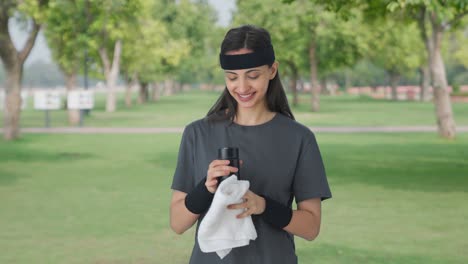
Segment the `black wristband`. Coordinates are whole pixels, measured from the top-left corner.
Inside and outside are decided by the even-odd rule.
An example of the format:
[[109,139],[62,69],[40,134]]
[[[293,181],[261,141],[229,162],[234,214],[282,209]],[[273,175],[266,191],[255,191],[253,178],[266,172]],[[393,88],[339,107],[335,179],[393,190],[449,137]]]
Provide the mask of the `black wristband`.
[[293,214],[292,209],[266,196],[262,196],[265,200],[265,210],[261,215],[264,220],[271,225],[277,228],[282,229],[287,226],[290,222]]
[[185,205],[188,210],[195,214],[200,214],[206,211],[210,206],[214,196],[215,195],[210,192],[209,192],[205,185],[206,177],[199,182],[199,184],[186,196],[185,201]]

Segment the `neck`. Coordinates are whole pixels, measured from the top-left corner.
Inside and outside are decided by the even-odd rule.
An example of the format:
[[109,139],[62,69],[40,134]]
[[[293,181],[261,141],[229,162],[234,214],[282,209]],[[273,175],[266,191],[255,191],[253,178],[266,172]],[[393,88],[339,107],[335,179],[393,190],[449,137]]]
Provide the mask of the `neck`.
[[254,109],[256,108],[248,109],[237,109],[237,113],[234,119],[234,122],[240,125],[244,125],[249,126],[262,124],[267,122],[273,118],[275,114],[276,113],[272,112],[265,107],[261,107],[261,108]]

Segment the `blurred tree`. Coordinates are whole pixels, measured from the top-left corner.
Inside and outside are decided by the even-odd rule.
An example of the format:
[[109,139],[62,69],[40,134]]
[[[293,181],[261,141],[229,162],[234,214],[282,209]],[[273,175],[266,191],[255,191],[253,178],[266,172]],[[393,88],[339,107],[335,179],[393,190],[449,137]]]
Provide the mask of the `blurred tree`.
[[[347,21],[329,10],[318,1],[298,0],[288,4],[276,1],[257,3],[250,1],[238,1],[235,19],[236,23],[254,23],[269,30],[277,48],[278,60],[284,62],[288,67],[288,71],[292,80],[291,86],[295,88],[298,74],[304,66],[308,65],[310,77],[312,98],[311,107],[312,111],[319,111],[319,95],[320,91],[319,82],[320,77],[325,77],[337,69],[354,65],[361,56],[366,48],[365,34],[359,31],[356,26],[359,22],[359,13],[354,10],[349,10]],[[293,96],[293,103],[297,103],[297,96]]]
[[276,59],[280,64],[280,72],[290,79],[289,87],[293,95],[292,105],[298,105],[297,85],[297,82],[303,74],[307,72],[308,58],[303,54],[307,54],[307,38],[303,34],[299,25],[299,21],[296,14],[296,6],[283,4],[273,0],[264,1],[262,3],[254,1],[238,1],[237,2],[237,11],[234,15],[233,24],[238,25],[250,23],[267,29],[270,33],[273,44],[275,48],[275,53]]
[[[27,0],[23,1],[7,0],[0,1],[0,57],[3,63],[4,68],[6,72],[6,101],[4,109],[4,138],[7,140],[13,140],[19,137],[19,124],[21,109],[21,96],[20,98],[23,67],[24,63],[33,47],[42,23],[47,15],[46,12],[48,0]],[[8,29],[8,21],[16,16],[20,17],[25,23],[31,27],[28,37],[22,49],[18,51],[14,45]]]
[[182,84],[206,82],[210,84],[214,83],[215,75],[219,72],[218,61],[218,47],[222,38],[223,30],[216,26],[216,12],[212,6],[205,0],[198,0],[194,1],[184,0],[179,1],[174,1],[173,10],[169,9],[165,16],[166,21],[171,35],[176,40],[187,40],[190,48],[188,55],[182,57],[180,63],[177,67],[168,67],[168,78],[175,78],[177,82]]
[[[414,0],[410,1],[402,0],[391,0],[386,6],[388,10],[393,12],[400,11],[409,18],[419,22],[421,32],[421,36],[426,46],[431,71],[433,90],[434,88],[434,102],[436,110],[436,115],[439,134],[443,137],[448,138],[455,138],[456,132],[456,127],[453,115],[452,107],[447,86],[446,70],[442,55],[443,34],[450,29],[456,28],[460,23],[464,16],[468,15],[468,0],[438,1],[440,0]],[[416,16],[413,14],[420,14]]]
[[369,44],[370,48],[367,56],[376,64],[386,70],[389,76],[389,80],[392,91],[392,99],[397,101],[397,89],[401,76],[409,75],[422,64],[423,56],[423,46],[418,36],[418,29],[416,23],[411,24],[407,24],[393,20],[382,20],[374,22],[370,27],[369,32],[372,32],[373,37]]
[[[47,41],[52,53],[53,58],[65,76],[65,85],[68,92],[77,89],[77,77],[83,64],[86,50],[88,45],[88,41],[86,33],[87,27],[87,9],[89,9],[89,1],[83,0],[51,0],[49,5],[50,13],[46,21],[45,34]],[[68,109],[68,121],[69,125],[75,126],[79,124],[80,120],[80,110],[76,109]]]
[[[334,10],[338,13],[348,14],[350,10],[354,7],[364,8],[369,18],[383,16],[385,16],[389,11],[395,14],[402,14],[406,19],[417,21],[420,28],[421,37],[426,47],[434,91],[434,102],[436,110],[436,115],[439,134],[443,137],[453,139],[456,134],[455,122],[453,116],[452,106],[447,88],[447,84],[446,71],[441,51],[444,32],[457,27],[465,16],[468,15],[468,0],[453,0],[449,1],[435,0],[343,0],[338,1],[328,0],[326,1],[320,1],[326,8]],[[286,2],[297,2],[300,0],[282,0]],[[317,2],[314,0],[307,0],[310,2]],[[400,15],[397,19],[402,19]]]
[[[153,87],[153,100],[157,100],[159,92],[158,82],[163,80],[168,67],[173,68],[177,67],[180,63],[183,57],[187,55],[189,50],[188,40],[184,39],[175,40],[170,34],[167,25],[158,13],[164,7],[161,1],[156,1],[146,0],[142,2],[142,9],[138,17],[138,25],[128,32],[127,38],[135,40],[133,44],[124,49],[122,56],[123,66],[122,71],[129,84],[138,84],[139,90],[139,102],[142,103],[149,101],[149,92],[148,87],[151,83]],[[126,103],[128,107],[131,103],[129,87],[127,87]]]
[[[89,1],[89,23],[88,34],[89,40],[88,44],[91,51],[90,55],[99,56],[101,63],[101,67],[106,80],[107,91],[106,112],[114,112],[116,109],[116,93],[115,88],[120,69],[120,62],[123,45],[133,45],[134,39],[128,39],[128,32],[132,31],[137,26],[139,13],[141,12],[141,0],[98,0],[94,1]],[[96,50],[98,54],[91,52]]]

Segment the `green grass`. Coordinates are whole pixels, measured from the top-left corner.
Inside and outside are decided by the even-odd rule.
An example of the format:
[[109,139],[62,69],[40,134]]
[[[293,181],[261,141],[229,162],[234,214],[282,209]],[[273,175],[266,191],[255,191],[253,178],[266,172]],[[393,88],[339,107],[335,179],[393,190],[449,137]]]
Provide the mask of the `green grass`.
[[[168,216],[170,188],[180,134],[137,135],[25,135],[17,142],[0,141],[0,263],[187,263],[193,243],[193,229],[180,237],[169,230]],[[397,263],[411,264],[468,263],[468,226],[466,222],[468,215],[468,134],[460,134],[455,142],[438,139],[433,133],[404,133],[400,134],[317,134],[334,197],[324,202],[321,234],[315,242],[309,242],[296,238],[300,263]]]
[[[366,97],[344,95],[335,97],[327,96],[321,96],[321,110],[316,113],[310,112],[310,97],[308,93],[300,96],[300,104],[292,109],[296,119],[308,126],[375,126],[398,125],[436,125],[433,103],[429,102],[399,102],[376,100]],[[126,108],[123,99],[123,94],[119,94],[118,109],[116,113],[108,113],[104,112],[105,100],[104,94],[96,94],[96,106],[89,116],[85,118],[84,125],[98,127],[182,127],[194,120],[203,117],[219,96],[219,92],[206,92],[196,90],[171,96],[163,96],[159,102],[142,105],[135,105],[131,108]],[[30,107],[21,113],[21,127],[44,127],[45,112],[34,110]],[[453,109],[457,125],[468,125],[468,108],[466,103],[453,103]],[[57,127],[67,126],[67,113],[63,110],[58,111],[51,111],[51,127]],[[0,120],[1,127],[4,120]],[[32,107],[32,101],[28,104]]]

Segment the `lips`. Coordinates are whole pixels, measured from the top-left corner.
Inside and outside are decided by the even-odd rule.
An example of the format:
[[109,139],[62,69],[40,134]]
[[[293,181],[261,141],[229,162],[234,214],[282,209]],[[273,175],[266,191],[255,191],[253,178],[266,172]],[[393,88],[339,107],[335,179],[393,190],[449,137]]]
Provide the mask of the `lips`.
[[245,102],[247,102],[251,100],[254,96],[256,92],[251,92],[253,93],[245,94],[237,94],[240,101]]

